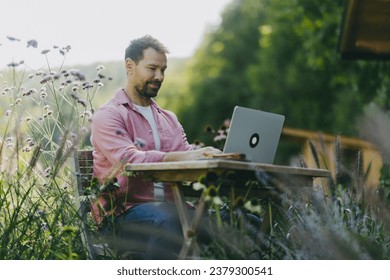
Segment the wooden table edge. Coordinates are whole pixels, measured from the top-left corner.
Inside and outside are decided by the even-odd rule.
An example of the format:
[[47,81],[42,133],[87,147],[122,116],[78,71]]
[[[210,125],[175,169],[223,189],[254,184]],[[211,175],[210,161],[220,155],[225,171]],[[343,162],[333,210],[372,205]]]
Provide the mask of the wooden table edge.
[[267,164],[255,163],[243,161],[216,159],[210,160],[199,160],[187,161],[165,162],[144,163],[134,164],[129,163],[125,165],[125,171],[137,171],[141,172],[152,171],[166,171],[170,170],[172,171],[177,170],[179,171],[184,169],[187,170],[214,169],[254,171],[274,173],[281,173],[295,175],[317,177],[330,177],[331,175],[330,171],[325,169],[306,168],[300,167]]

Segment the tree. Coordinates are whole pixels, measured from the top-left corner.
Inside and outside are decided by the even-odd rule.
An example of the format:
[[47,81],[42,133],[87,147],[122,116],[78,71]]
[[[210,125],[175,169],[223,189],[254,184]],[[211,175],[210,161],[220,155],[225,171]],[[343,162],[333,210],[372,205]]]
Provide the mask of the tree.
[[385,108],[390,105],[388,100],[390,84],[389,72],[390,63],[381,61],[346,61],[341,59],[338,49],[343,12],[343,1],[326,0],[322,1],[298,0],[234,0],[224,11],[221,25],[207,33],[202,44],[187,67],[185,97],[179,117],[182,121],[190,139],[202,138],[201,129],[208,124],[217,126],[230,116],[234,105],[240,105],[280,113],[286,115],[286,126],[343,134],[353,136],[358,134],[355,119],[362,114],[366,104],[376,102]]
[[190,138],[201,137],[200,132],[203,127],[209,124],[217,127],[225,118],[230,118],[234,105],[247,105],[251,102],[253,94],[250,90],[250,86],[245,80],[245,75],[242,75],[250,64],[255,60],[259,37],[258,27],[264,19],[264,1],[252,0],[240,1],[234,1],[224,9],[222,24],[215,30],[210,31],[205,37],[202,45],[198,50],[192,60],[187,73],[187,94],[188,98],[183,109],[179,114],[185,126]]

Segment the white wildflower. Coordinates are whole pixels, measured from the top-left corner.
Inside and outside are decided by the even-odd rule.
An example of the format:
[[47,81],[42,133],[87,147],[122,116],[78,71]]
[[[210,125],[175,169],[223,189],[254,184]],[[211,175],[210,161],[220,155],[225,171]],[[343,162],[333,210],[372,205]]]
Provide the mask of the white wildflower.
[[203,184],[199,182],[195,182],[193,185],[193,189],[197,191],[204,190],[206,189],[206,186]]
[[245,203],[244,206],[246,209],[253,213],[259,213],[259,215],[262,211],[261,206],[258,202],[259,201],[252,199],[254,200],[250,200]]

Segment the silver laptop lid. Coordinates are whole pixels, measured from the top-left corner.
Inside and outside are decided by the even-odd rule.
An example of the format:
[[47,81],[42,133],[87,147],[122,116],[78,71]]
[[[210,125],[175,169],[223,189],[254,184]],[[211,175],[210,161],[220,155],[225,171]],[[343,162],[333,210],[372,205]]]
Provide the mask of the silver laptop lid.
[[276,114],[248,108],[237,106],[234,109],[229,130],[223,152],[226,153],[240,153],[245,154],[247,160],[262,163],[272,164],[274,160],[279,141],[285,118],[283,115]]

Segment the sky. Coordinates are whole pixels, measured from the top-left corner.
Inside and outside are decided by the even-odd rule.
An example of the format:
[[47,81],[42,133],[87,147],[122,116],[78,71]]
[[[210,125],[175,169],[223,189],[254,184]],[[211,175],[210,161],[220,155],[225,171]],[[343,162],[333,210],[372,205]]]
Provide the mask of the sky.
[[[63,58],[53,46],[64,47],[68,45],[72,48],[66,57],[65,65],[86,64],[123,59],[125,48],[132,39],[148,34],[154,36],[166,45],[170,51],[169,57],[190,57],[199,45],[206,31],[213,27],[218,26],[221,21],[221,14],[224,8],[232,0],[82,0],[0,0],[0,69],[12,62],[22,61],[34,69],[46,65],[46,61],[41,51],[45,49],[51,50],[47,55],[51,66],[60,64]],[[37,48],[27,46],[28,40],[35,40],[39,43]],[[19,41],[9,41],[8,36],[21,40]]]

